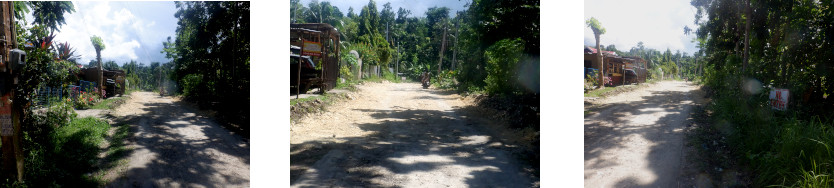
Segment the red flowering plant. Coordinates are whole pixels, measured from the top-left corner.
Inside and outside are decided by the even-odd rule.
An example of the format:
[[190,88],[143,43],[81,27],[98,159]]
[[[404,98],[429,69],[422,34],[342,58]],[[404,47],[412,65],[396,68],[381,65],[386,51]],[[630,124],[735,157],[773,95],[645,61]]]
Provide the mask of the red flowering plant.
[[89,108],[94,105],[96,101],[98,101],[99,98],[97,94],[93,92],[88,92],[80,91],[73,101],[73,104],[75,108],[80,109],[85,109]]

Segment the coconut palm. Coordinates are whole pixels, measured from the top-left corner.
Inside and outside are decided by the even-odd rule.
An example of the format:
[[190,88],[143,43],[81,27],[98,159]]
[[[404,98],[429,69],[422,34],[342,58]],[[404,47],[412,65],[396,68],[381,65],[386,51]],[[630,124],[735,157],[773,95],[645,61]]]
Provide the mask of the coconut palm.
[[592,16],[590,19],[586,21],[586,25],[591,28],[594,34],[596,41],[596,45],[598,60],[598,66],[599,78],[598,85],[599,83],[599,88],[604,88],[604,71],[602,59],[602,51],[600,48],[600,35],[605,34],[606,30],[602,27],[600,22]]
[[[95,35],[90,38],[95,50],[96,50],[99,70],[99,74],[98,78],[103,78],[103,68],[101,60],[101,56],[100,54],[101,50],[105,49],[105,46],[101,38]],[[104,90],[103,87],[103,80],[99,80],[99,89]]]

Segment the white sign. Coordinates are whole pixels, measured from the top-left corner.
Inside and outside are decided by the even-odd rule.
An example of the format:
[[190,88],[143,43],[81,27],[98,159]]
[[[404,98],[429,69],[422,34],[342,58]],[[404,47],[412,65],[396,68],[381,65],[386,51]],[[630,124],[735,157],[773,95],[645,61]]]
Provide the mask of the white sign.
[[783,111],[787,109],[788,100],[789,96],[789,90],[785,89],[773,89],[775,90],[771,90],[769,95],[770,103],[771,107],[774,109]]

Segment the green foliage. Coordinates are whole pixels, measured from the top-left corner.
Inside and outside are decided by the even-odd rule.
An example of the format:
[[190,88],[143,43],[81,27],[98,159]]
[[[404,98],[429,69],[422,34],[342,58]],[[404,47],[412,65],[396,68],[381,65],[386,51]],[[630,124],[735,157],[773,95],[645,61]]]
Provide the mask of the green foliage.
[[100,51],[106,49],[106,47],[102,40],[99,36],[93,35],[90,39],[92,44],[97,51]]
[[524,53],[534,56],[538,56],[540,47],[540,5],[539,0],[474,0],[467,12],[472,17],[471,24],[473,31],[478,32],[479,37],[485,45],[483,46],[489,46],[497,41],[509,38],[521,38],[525,43],[525,49]]
[[111,60],[103,63],[103,69],[106,70],[120,70],[120,68],[118,64],[114,61]]
[[89,108],[94,109],[113,109],[122,103],[126,99],[122,98],[109,98],[105,99],[102,99],[100,100],[91,107]]
[[15,108],[25,109],[21,117],[22,136],[21,143],[26,159],[24,165],[25,170],[24,179],[25,184],[18,182],[16,186],[45,187],[54,187],[62,185],[85,187],[99,186],[85,175],[93,169],[92,164],[96,159],[99,139],[94,137],[102,137],[109,126],[104,121],[92,122],[75,122],[74,105],[69,101],[62,101],[55,103],[44,111],[35,111],[31,107],[37,89],[44,86],[59,87],[75,82],[73,74],[78,69],[71,60],[72,51],[67,42],[56,46],[52,46],[53,31],[57,30],[64,22],[63,13],[74,11],[71,2],[23,2],[15,4],[15,15],[21,17],[30,6],[35,17],[34,26],[29,28],[23,27],[27,24],[23,20],[14,23],[18,36],[16,37],[21,49],[26,42],[30,42],[37,47],[24,49],[27,54],[26,64],[18,73],[18,84],[15,90]]
[[[178,88],[187,100],[192,100],[203,106],[219,102],[213,108],[217,109],[219,116],[248,128],[250,85],[249,77],[250,31],[250,2],[218,2],[199,1],[195,2],[175,2],[178,9],[174,16],[179,20],[175,40],[163,42],[164,48],[162,52],[172,59],[173,68],[172,77],[178,86],[184,86]],[[202,84],[196,87],[194,83]]]
[[486,50],[485,54],[485,58],[487,62],[486,70],[488,75],[485,81],[486,85],[486,90],[491,93],[508,93],[513,91],[516,89],[517,75],[515,75],[515,68],[517,63],[521,60],[524,47],[524,42],[519,37],[514,39],[505,39],[497,42]]
[[187,96],[200,97],[200,91],[205,89],[204,87],[200,87],[204,85],[203,80],[201,75],[197,74],[189,74],[182,79],[183,93],[184,91],[183,95]]
[[55,47],[53,48],[58,52],[58,56],[57,58],[58,60],[69,61],[75,63],[76,63],[76,61],[79,56],[75,54],[76,50],[76,49],[72,48],[68,42],[63,42],[65,43],[60,43]]
[[[536,61],[539,53],[539,2],[534,0],[475,0],[466,10],[455,12],[447,7],[430,7],[424,15],[412,15],[408,7],[393,7],[389,4],[384,4],[381,10],[377,8],[376,1],[371,0],[354,14],[351,8],[346,16],[325,13],[327,9],[325,2],[312,1],[306,8],[298,1],[290,1],[291,20],[299,22],[339,19],[340,23],[332,24],[342,35],[341,41],[343,53],[352,50],[358,51],[363,63],[363,70],[375,64],[382,68],[395,67],[394,62],[401,62],[398,69],[411,79],[417,79],[424,68],[428,68],[436,75],[439,67],[443,71],[439,74],[446,74],[455,63],[454,74],[446,75],[443,80],[437,80],[464,91],[470,88],[485,88],[488,71],[484,53],[486,48],[505,38],[521,38],[524,42],[522,54],[531,58],[525,60],[525,69],[538,70]],[[440,53],[445,30],[446,47],[441,58]],[[325,11],[320,15],[316,10]],[[458,62],[452,62],[453,56]],[[513,67],[510,73],[518,68]]]
[[592,17],[588,20],[586,20],[586,26],[590,28],[591,28],[595,35],[602,35],[606,33],[606,30],[596,18]]
[[98,62],[101,63],[101,54],[100,52],[106,48],[106,47],[102,40],[102,39],[98,36],[95,35],[90,37],[91,42],[93,46],[96,51],[97,59]]
[[[342,20],[343,15],[339,8],[330,4],[330,2],[324,1],[325,2],[320,2],[316,0],[312,0],[308,5],[309,8],[302,9],[302,13],[299,15],[303,16],[303,23],[325,23],[335,26],[340,25],[339,20]],[[290,10],[292,11],[293,6]],[[297,4],[300,5],[300,3]]]
[[597,76],[594,76],[598,74],[594,74],[590,75],[586,75],[586,77],[584,80],[584,90],[586,93],[590,90],[593,90],[595,85],[596,86],[599,85],[598,82]]
[[75,98],[76,99],[71,99],[71,101],[73,105],[76,109],[86,109],[90,108],[99,100],[99,96],[97,93],[93,92],[85,92],[81,91]]
[[23,134],[22,143],[26,157],[25,164],[25,183],[31,187],[53,187],[57,185],[69,185],[86,187],[91,186],[96,186],[100,184],[86,174],[95,170],[94,164],[97,160],[99,146],[106,136],[109,126],[105,121],[92,118],[75,119],[76,115],[70,103],[64,102],[48,107],[45,113],[32,116],[37,123],[30,126],[23,126]]
[[[34,1],[25,3],[33,9],[34,24],[44,25],[52,31],[60,31],[59,27],[66,23],[63,15],[66,13],[71,13],[75,12],[74,5],[69,1]],[[18,10],[18,7],[16,4],[16,10]],[[19,10],[24,10],[22,7]]]
[[[714,106],[721,118],[739,129],[731,143],[737,145],[737,150],[745,152],[736,155],[747,156],[740,160],[750,164],[757,174],[754,186],[778,185],[791,186],[811,186],[830,187],[832,171],[831,151],[832,131],[831,113],[834,109],[834,98],[828,97],[834,89],[834,82],[828,81],[834,70],[829,60],[834,56],[834,45],[830,41],[834,40],[834,29],[830,24],[834,19],[834,11],[828,2],[800,1],[741,1],[719,0],[694,0],[690,3],[697,9],[696,17],[698,44],[703,53],[703,83],[712,88],[715,100],[720,102]],[[741,87],[746,80],[757,80],[765,86],[763,94],[772,88],[790,89],[788,109],[784,114],[760,115],[756,112],[767,106],[768,95],[762,94],[746,94]],[[745,58],[744,38],[745,33],[749,34],[749,56]],[[742,29],[749,23],[749,32]],[[743,70],[745,59],[750,62]],[[749,8],[754,11],[739,11]]]
[[432,79],[433,85],[434,85],[438,88],[443,89],[452,89],[456,86],[455,79],[457,77],[458,71],[446,70],[445,70],[441,72],[441,74],[436,77],[437,79]]
[[[131,60],[130,62],[126,62],[119,69],[125,71],[127,86],[128,89],[135,89],[147,91],[151,91],[158,90],[161,86],[165,86],[167,88],[174,87],[171,75],[174,67],[173,63],[168,63],[162,64],[158,62],[153,62],[148,65]],[[106,63],[104,67],[108,67],[108,63]]]

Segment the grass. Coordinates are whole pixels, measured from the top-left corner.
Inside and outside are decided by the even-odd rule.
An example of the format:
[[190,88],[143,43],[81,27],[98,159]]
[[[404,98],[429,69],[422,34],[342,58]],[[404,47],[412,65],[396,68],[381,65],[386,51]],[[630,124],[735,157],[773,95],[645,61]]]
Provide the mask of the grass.
[[106,156],[103,158],[102,165],[94,174],[94,179],[102,185],[108,180],[103,179],[105,175],[109,173],[114,173],[114,171],[118,171],[120,168],[128,163],[127,157],[128,153],[128,149],[125,146],[125,140],[129,137],[130,133],[130,124],[120,124],[115,130],[108,140],[109,146],[104,152]]
[[109,98],[102,100],[94,105],[89,108],[91,109],[112,109],[116,107],[119,103],[124,101],[124,98],[118,98],[113,97]]
[[613,91],[617,88],[614,87],[606,87],[602,89],[596,89],[584,94],[585,97],[599,97],[606,93]]
[[747,171],[754,172],[752,183],[753,187],[774,186],[803,187],[834,187],[834,151],[831,147],[834,142],[834,121],[824,117],[807,115],[801,112],[793,111],[781,112],[772,110],[756,97],[744,97],[737,95],[728,94],[722,97],[715,99],[715,103],[707,108],[715,112],[711,120],[715,123],[712,127],[726,137],[726,145],[730,147],[727,160],[739,162]]
[[95,165],[98,161],[98,154],[100,150],[100,146],[106,139],[107,131],[111,126],[106,122],[96,118],[89,117],[87,118],[73,118],[67,125],[58,127],[51,131],[45,139],[29,147],[26,160],[25,180],[27,185],[31,187],[54,187],[58,186],[81,187],[95,187],[101,185],[101,183],[96,176],[92,175],[96,168]]
[[291,106],[295,106],[299,103],[303,103],[316,100],[327,101],[329,97],[328,98],[329,94],[323,94],[325,95],[321,95],[311,96],[306,98],[290,99],[290,104]]

